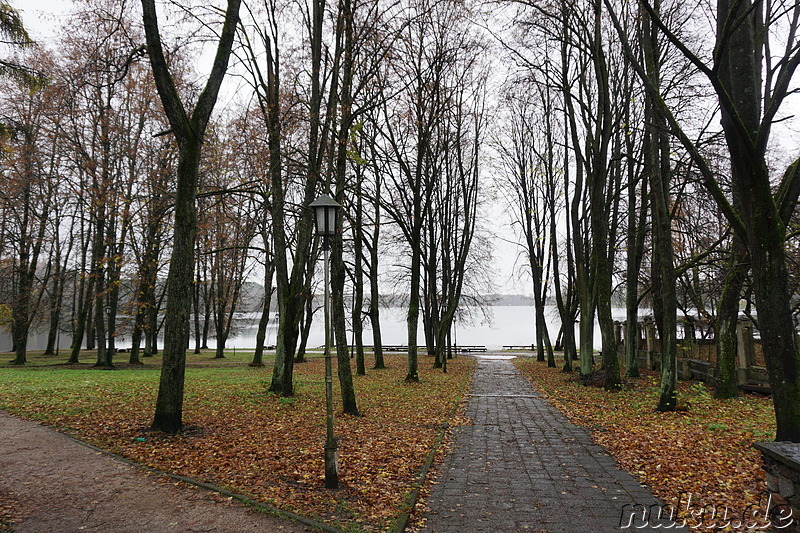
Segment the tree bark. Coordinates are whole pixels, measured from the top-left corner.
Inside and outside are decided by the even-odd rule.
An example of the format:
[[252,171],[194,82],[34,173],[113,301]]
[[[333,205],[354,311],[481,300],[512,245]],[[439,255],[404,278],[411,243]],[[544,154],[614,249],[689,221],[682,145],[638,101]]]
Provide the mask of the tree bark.
[[363,225],[364,221],[363,210],[363,194],[361,183],[363,178],[360,174],[357,178],[355,194],[356,198],[354,226],[354,289],[352,313],[353,334],[356,353],[356,375],[366,375],[365,357],[363,339],[364,297],[364,264]]
[[[655,308],[659,303],[661,346],[661,378],[658,411],[675,411],[677,403],[677,303],[672,230],[670,189],[671,173],[669,157],[670,151],[666,117],[656,102],[648,95],[645,108],[645,119],[648,124],[644,146],[646,170],[650,178],[653,202],[652,208],[654,248],[654,268],[657,272],[660,289],[656,291],[661,300],[656,299]],[[649,83],[659,91],[661,84],[661,54],[655,26],[647,13],[643,13],[643,32],[642,47]],[[660,11],[660,1],[656,0],[653,7],[656,14]]]
[[648,210],[648,180],[640,176],[641,188],[638,195],[641,200],[638,217],[636,213],[636,181],[633,177],[633,172],[629,172],[628,199],[628,222],[626,240],[627,246],[626,269],[626,320],[625,343],[625,356],[626,376],[634,378],[640,375],[638,364],[639,339],[640,335],[638,321],[639,297],[639,276],[644,253],[644,243],[646,231],[646,222]]
[[379,255],[378,244],[380,232],[380,203],[378,199],[380,194],[380,177],[376,177],[376,199],[374,203],[375,215],[374,227],[369,251],[370,255],[369,276],[370,287],[369,316],[373,335],[374,369],[385,369],[386,367],[383,355],[380,316],[379,273],[378,267],[379,263]]
[[313,0],[311,32],[311,83],[310,118],[307,167],[301,202],[303,207],[296,225],[296,245],[292,259],[291,274],[288,266],[285,212],[286,199],[281,170],[279,74],[277,57],[273,58],[268,46],[268,82],[267,86],[268,110],[267,123],[269,131],[272,204],[271,210],[276,269],[277,297],[279,312],[279,321],[274,370],[269,390],[285,396],[293,396],[293,374],[294,354],[299,334],[299,324],[305,308],[305,299],[311,297],[307,284],[307,274],[309,259],[312,255],[312,212],[306,207],[313,201],[320,178],[321,142],[321,126],[320,113],[322,100],[321,85],[322,28],[325,0]]

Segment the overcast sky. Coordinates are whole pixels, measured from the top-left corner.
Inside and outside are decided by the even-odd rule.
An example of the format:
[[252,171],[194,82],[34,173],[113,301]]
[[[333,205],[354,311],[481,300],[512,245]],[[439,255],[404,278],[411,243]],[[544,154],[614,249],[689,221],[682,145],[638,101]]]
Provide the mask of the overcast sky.
[[31,35],[36,40],[46,40],[53,36],[58,27],[60,26],[64,16],[69,11],[73,4],[72,0],[11,0],[11,4],[21,12],[25,26]]

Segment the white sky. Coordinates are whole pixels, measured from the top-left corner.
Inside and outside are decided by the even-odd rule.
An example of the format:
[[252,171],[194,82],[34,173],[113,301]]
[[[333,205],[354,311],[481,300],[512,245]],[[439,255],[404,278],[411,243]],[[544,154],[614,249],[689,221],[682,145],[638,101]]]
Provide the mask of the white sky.
[[72,0],[11,0],[11,5],[17,9],[21,14],[23,19],[23,23],[33,39],[39,41],[45,41],[54,36],[66,14],[74,4]]

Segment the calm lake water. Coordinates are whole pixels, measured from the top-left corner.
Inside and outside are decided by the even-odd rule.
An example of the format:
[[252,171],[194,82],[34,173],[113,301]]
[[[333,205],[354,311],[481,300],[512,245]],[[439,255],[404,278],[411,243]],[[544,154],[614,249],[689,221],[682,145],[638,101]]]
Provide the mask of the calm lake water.
[[[485,345],[489,350],[500,349],[505,345],[530,345],[535,342],[535,312],[533,306],[492,306],[488,309],[491,317],[473,316],[470,323],[460,322],[456,329],[454,343],[462,345]],[[405,318],[406,308],[386,308],[381,310],[381,328],[383,343],[387,345],[407,344],[407,334]],[[228,340],[226,348],[254,348],[258,316],[253,315],[248,318],[242,318],[243,325],[237,335]],[[321,346],[324,342],[324,328],[320,312],[312,325],[309,341],[309,347]],[[560,327],[560,321],[556,306],[547,306],[545,314],[551,339],[554,341]],[[269,345],[275,344],[277,332],[275,323],[271,321],[265,343]],[[368,319],[365,323],[363,340],[364,344],[372,344],[372,334]],[[595,347],[600,349],[600,335],[598,327],[595,323]],[[617,320],[624,318],[624,309],[614,309],[614,316]],[[425,342],[420,326],[418,341],[420,345]]]
[[[489,350],[501,349],[505,345],[531,345],[535,340],[535,312],[533,306],[490,306],[488,310],[489,317],[484,317],[475,310],[471,319],[458,322],[453,343],[463,345],[485,345]],[[405,308],[394,307],[381,309],[383,343],[387,345],[407,344]],[[239,315],[236,334],[229,339],[226,348],[231,348],[254,349],[259,316],[254,313]],[[309,347],[316,347],[324,344],[324,329],[321,311],[316,314],[310,334]],[[560,326],[560,320],[555,306],[547,306],[545,314],[551,338],[554,342]],[[46,342],[46,332],[32,332],[27,347],[32,350],[44,349]],[[277,332],[274,314],[267,331],[266,345],[275,345]],[[116,344],[118,348],[130,348],[130,335],[119,335]],[[0,350],[11,350],[11,342],[8,334],[0,334]],[[368,345],[372,344],[372,332],[367,319],[364,329],[363,343]],[[62,334],[59,339],[60,349],[68,349],[71,341],[68,334]],[[595,324],[594,348],[600,349],[599,327]],[[624,320],[624,309],[613,309],[614,319]],[[424,339],[420,324],[418,343],[422,346]],[[209,339],[209,347],[216,347],[215,339]],[[193,338],[189,346],[195,346]]]

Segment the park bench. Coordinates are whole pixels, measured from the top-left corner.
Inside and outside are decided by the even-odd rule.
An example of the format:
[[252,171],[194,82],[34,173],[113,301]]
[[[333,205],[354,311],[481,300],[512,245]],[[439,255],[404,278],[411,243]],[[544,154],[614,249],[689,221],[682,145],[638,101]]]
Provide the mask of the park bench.
[[534,350],[535,350],[536,346],[534,345],[504,345],[503,348],[506,349],[512,350],[513,349]]
[[473,345],[465,346],[452,346],[452,350],[457,353],[469,353],[482,352],[486,352],[487,350],[486,346],[478,345]]
[[[382,345],[382,351],[408,351],[408,346],[406,345]],[[370,351],[374,351],[374,345],[363,345],[364,350]],[[354,346],[350,345],[349,348],[354,350]]]
[[405,345],[383,345],[382,348],[383,351],[393,352],[396,351],[407,351],[409,346]]
[[711,364],[710,362],[693,359],[688,359],[688,368],[691,379],[707,382],[711,380],[712,377],[711,372]]

